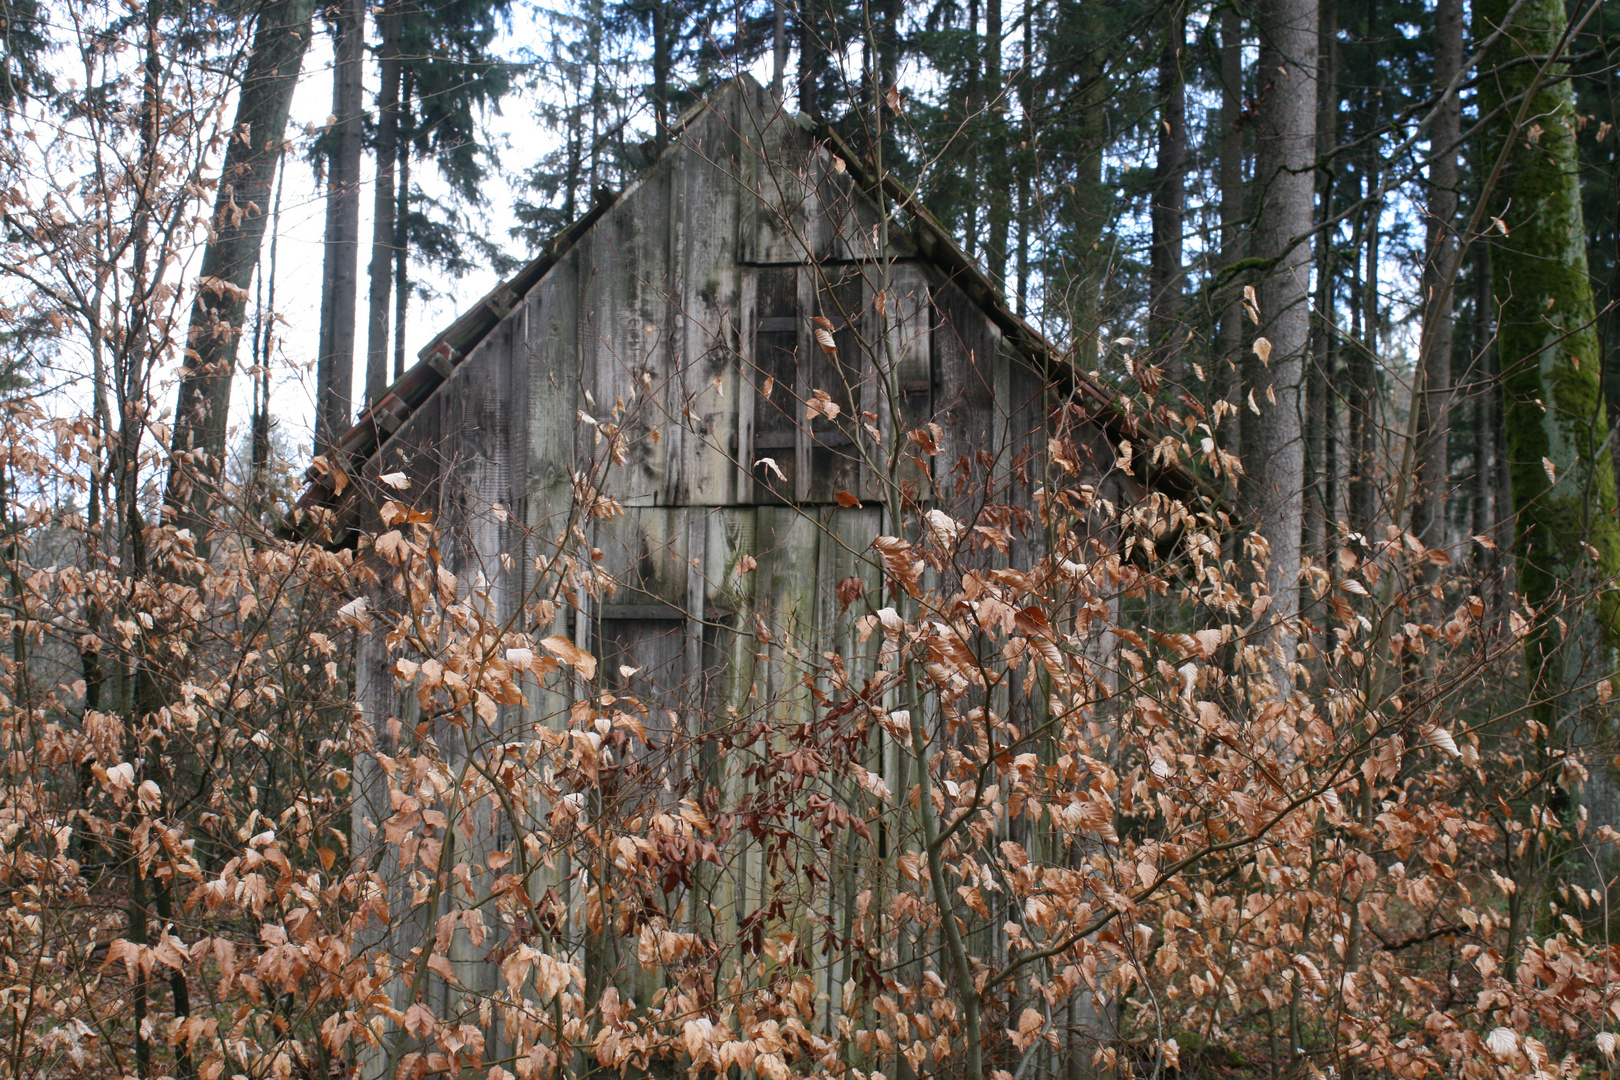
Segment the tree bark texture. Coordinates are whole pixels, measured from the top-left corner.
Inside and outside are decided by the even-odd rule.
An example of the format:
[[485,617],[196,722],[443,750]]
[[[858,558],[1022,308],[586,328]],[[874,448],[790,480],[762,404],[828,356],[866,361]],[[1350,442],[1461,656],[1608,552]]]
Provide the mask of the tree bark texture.
[[395,168],[400,149],[399,128],[400,90],[403,64],[401,60],[402,0],[388,0],[379,17],[381,41],[378,53],[380,82],[377,100],[377,175],[374,187],[373,239],[369,269],[370,282],[366,371],[366,402],[371,406],[381,400],[388,384],[388,344],[394,253],[398,238],[395,201]]
[[669,99],[670,95],[669,80],[672,63],[672,29],[670,25],[670,0],[652,0],[651,14],[653,47],[652,67],[653,71],[654,143],[661,148],[668,143],[669,136]]
[[1021,114],[1018,130],[1023,137],[1018,156],[1017,179],[1016,246],[1016,271],[1018,282],[1016,296],[1016,312],[1021,317],[1027,316],[1030,266],[1029,237],[1029,217],[1032,205],[1032,188],[1030,176],[1035,159],[1035,134],[1032,115],[1033,19],[1027,12],[1023,19],[1022,62],[1024,70],[1020,72],[1018,98]]
[[1186,131],[1185,77],[1182,66],[1186,32],[1185,10],[1178,4],[1169,11],[1158,63],[1158,93],[1161,101],[1151,214],[1149,339],[1154,360],[1165,366],[1170,387],[1179,387],[1182,381],[1181,360],[1184,333],[1182,318],[1184,280],[1183,233],[1185,214]]
[[[1503,165],[1489,210],[1504,221],[1508,235],[1493,235],[1491,257],[1511,499],[1517,512],[1514,548],[1519,590],[1544,619],[1526,638],[1526,662],[1536,716],[1551,729],[1550,747],[1569,742],[1588,749],[1612,739],[1612,716],[1585,687],[1613,672],[1620,639],[1620,602],[1609,585],[1620,572],[1620,527],[1616,521],[1615,487],[1579,182],[1572,91],[1569,83],[1530,59],[1554,55],[1565,45],[1566,17],[1562,0],[1528,0],[1488,55],[1480,93],[1481,114],[1503,109],[1486,138],[1484,162]],[[1620,822],[1620,784],[1601,744],[1586,760],[1591,773],[1584,797],[1593,827]],[[1510,5],[1504,0],[1485,0],[1474,7],[1476,39],[1501,24]],[[1616,863],[1612,848],[1600,860],[1600,877],[1609,878]],[[1566,621],[1567,633],[1550,621],[1554,614]]]
[[1286,692],[1285,672],[1292,661],[1295,639],[1290,623],[1297,614],[1305,475],[1301,391],[1309,338],[1310,232],[1313,214],[1318,20],[1318,0],[1265,0],[1259,14],[1261,88],[1256,127],[1256,187],[1260,193],[1253,240],[1256,255],[1271,262],[1258,288],[1262,332],[1271,345],[1269,360],[1253,390],[1261,414],[1247,417],[1245,441],[1254,451],[1244,464],[1249,478],[1243,489],[1247,522],[1271,547],[1267,580],[1272,600],[1267,615],[1275,625],[1270,637],[1280,692]]
[[986,191],[989,205],[986,265],[992,280],[1005,292],[1011,209],[1010,199],[1012,183],[1009,168],[1005,115],[1006,93],[1003,76],[1003,0],[986,0],[985,67],[987,140]]
[[365,0],[341,0],[337,30],[333,107],[335,144],[328,165],[324,264],[317,369],[317,451],[324,454],[349,425],[351,418],[358,273],[360,174],[363,130],[362,119],[362,61]]
[[[1220,134],[1218,143],[1222,264],[1230,267],[1244,257],[1244,153],[1242,52],[1243,42],[1242,18],[1233,5],[1225,5],[1220,12]],[[1240,405],[1243,397],[1241,351],[1243,332],[1243,313],[1235,299],[1222,304],[1218,314],[1217,344],[1214,359],[1216,392],[1219,397]],[[1242,409],[1227,414],[1223,427],[1230,450],[1242,453]],[[1239,281],[1226,282],[1225,290],[1235,289]]]
[[1106,81],[1103,77],[1100,17],[1095,5],[1061,5],[1056,36],[1059,40],[1100,43],[1094,48],[1076,48],[1064,74],[1073,80],[1078,108],[1072,139],[1074,170],[1069,192],[1060,212],[1067,218],[1072,262],[1065,270],[1073,283],[1063,301],[1069,306],[1068,320],[1076,333],[1076,362],[1084,372],[1096,368],[1100,359],[1099,334],[1105,307],[1104,296],[1108,283],[1108,258],[1098,248],[1112,213],[1111,191],[1104,182],[1105,109]]
[[771,90],[773,98],[780,102],[784,96],[784,82],[788,48],[786,32],[786,0],[775,0],[774,7],[773,46],[773,72]]
[[232,139],[228,142],[213,215],[213,234],[205,250],[188,330],[186,356],[181,370],[172,446],[176,454],[188,453],[184,466],[178,456],[168,479],[167,498],[170,512],[202,542],[209,509],[224,472],[229,407],[238,343],[246,318],[247,291],[257,266],[268,219],[272,184],[281,155],[291,101],[312,32],[313,0],[272,0],[260,13],[253,46],[240,88]]
[[[1431,153],[1429,165],[1428,232],[1422,282],[1425,311],[1419,361],[1422,383],[1415,405],[1419,408],[1412,533],[1431,548],[1444,544],[1447,494],[1449,485],[1449,440],[1452,387],[1451,369],[1454,333],[1454,283],[1458,253],[1454,224],[1458,208],[1458,180],[1457,148],[1461,127],[1461,106],[1456,94],[1442,102],[1430,130]],[[1443,91],[1462,68],[1463,56],[1462,0],[1438,0],[1436,11],[1436,45],[1435,84]]]
[[[401,99],[401,128],[399,144],[401,152],[396,163],[399,179],[397,196],[395,201],[394,262],[393,294],[395,307],[393,336],[394,376],[396,380],[404,375],[406,365],[405,332],[409,302],[409,248],[410,182],[411,162],[410,149],[412,80],[408,72],[404,78]],[[578,171],[578,157],[573,160],[574,172]]]
[[800,3],[797,30],[799,50],[799,110],[817,119],[826,119],[825,113],[831,103],[830,84],[832,80],[830,48],[832,29],[826,10],[821,6],[820,0],[804,0]]
[[1377,510],[1378,436],[1379,392],[1377,354],[1381,316],[1379,300],[1379,257],[1383,206],[1376,193],[1381,179],[1375,167],[1368,161],[1365,173],[1366,201],[1354,244],[1360,260],[1355,281],[1355,332],[1346,356],[1345,368],[1348,397],[1347,451],[1348,479],[1348,518],[1351,531],[1366,534],[1372,529]]
[[[1307,369],[1307,467],[1308,494],[1302,531],[1303,555],[1325,561],[1336,541],[1333,472],[1337,440],[1337,389],[1334,375],[1339,329],[1336,322],[1334,248],[1331,230],[1323,229],[1316,237],[1316,315],[1312,350]],[[1331,2],[1320,7],[1319,42],[1320,72],[1317,144],[1319,158],[1326,160],[1337,145],[1338,102],[1337,7]],[[1333,175],[1325,169],[1318,179],[1320,220],[1331,220],[1335,211]]]

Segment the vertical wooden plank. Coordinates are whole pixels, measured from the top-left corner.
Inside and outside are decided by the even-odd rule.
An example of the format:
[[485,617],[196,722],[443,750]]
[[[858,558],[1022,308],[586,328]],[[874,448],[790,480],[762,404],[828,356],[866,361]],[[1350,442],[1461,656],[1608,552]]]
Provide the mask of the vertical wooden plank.
[[[872,447],[871,454],[877,471],[863,477],[862,497],[875,499],[882,498],[891,451],[907,459],[922,452],[915,445],[903,442],[897,447],[889,445],[893,415],[898,410],[902,432],[921,428],[934,418],[930,323],[932,311],[926,278],[917,263],[897,260],[889,264],[890,280],[881,315],[874,295],[868,302],[865,320],[875,349],[863,408],[877,416],[875,423],[884,441]],[[915,499],[928,497],[928,474],[913,461],[905,460],[897,471],[898,482],[912,485]],[[867,271],[869,291],[881,286],[881,277],[874,268]]]
[[[933,314],[925,275],[917,264],[909,262],[895,263],[888,303],[897,313],[892,317],[892,333],[899,366],[897,385],[902,404],[902,427],[915,430],[932,420],[935,414],[931,322]],[[901,483],[917,482],[921,487],[920,495],[927,495],[928,476],[923,468],[909,463],[900,470]]]
[[[579,344],[584,381],[582,409],[596,420],[616,423],[625,434],[623,464],[611,461],[608,439],[599,438],[600,428],[580,423],[576,444],[579,463],[592,462],[603,491],[629,501],[662,494],[671,454],[678,457],[685,442],[666,422],[672,370],[671,321],[668,288],[671,271],[669,233],[663,228],[646,228],[648,222],[663,222],[668,214],[671,186],[670,158],[641,179],[580,243],[584,256],[580,284]],[[655,427],[661,432],[657,441],[649,436]]]
[[[705,646],[710,655],[708,695],[711,731],[731,734],[742,728],[757,675],[751,626],[757,574],[742,570],[740,559],[757,553],[757,511],[752,507],[722,508],[706,515],[703,566],[705,620],[711,627]],[[708,932],[715,941],[730,943],[736,938],[740,917],[758,899],[750,889],[750,880],[758,891],[760,851],[744,831],[739,831],[727,846],[725,863],[708,883],[701,901]],[[735,808],[753,789],[752,780],[742,776],[745,758],[716,744],[704,780],[716,789],[716,805]]]
[[668,424],[684,426],[686,449],[677,468],[669,469],[680,481],[671,485],[665,501],[690,505],[725,505],[736,501],[732,448],[737,442],[738,407],[745,395],[738,363],[737,313],[740,286],[739,269],[733,262],[738,229],[737,206],[728,169],[738,153],[738,138],[725,117],[710,111],[682,135],[674,182],[680,190],[678,260],[671,259],[677,275],[669,290],[680,311],[679,336],[674,341],[681,373],[679,402],[673,402]]
[[760,94],[747,109],[740,128],[741,183],[737,194],[739,229],[738,262],[756,265],[798,265],[813,256],[812,239],[815,222],[815,191],[807,176],[810,138],[799,122],[766,96]]
[[[526,593],[537,561],[548,568],[573,541],[567,536],[576,450],[575,438],[583,372],[580,365],[579,332],[581,252],[576,248],[555,265],[525,302],[526,332],[522,346],[522,376],[528,408],[525,417],[526,465],[524,475],[524,541],[514,552],[518,572],[523,573]],[[526,687],[530,722],[558,728],[566,723],[567,697],[535,684]],[[546,593],[535,599],[552,599],[558,604],[551,627],[536,627],[542,634],[568,634],[567,614],[572,598]],[[547,880],[545,888],[560,883]]]
[[[754,612],[767,628],[771,640],[760,650],[765,656],[757,680],[760,701],[755,707],[769,708],[772,724],[778,728],[812,718],[814,705],[810,690],[802,681],[808,664],[813,662],[818,644],[816,621],[817,563],[821,533],[818,520],[792,507],[760,507],[758,517]],[[762,864],[757,884],[751,882],[751,896],[764,908],[780,896],[802,892],[807,884],[799,874],[782,875],[782,871]],[[766,933],[802,933],[803,907],[768,925]],[[785,744],[779,741],[771,749],[783,751]]]
[[686,582],[684,640],[685,681],[689,689],[685,714],[689,736],[695,738],[701,735],[704,724],[703,661],[704,626],[707,591],[704,570],[710,511],[706,508],[691,508],[686,511],[686,537],[684,564]]
[[813,463],[810,450],[810,426],[806,419],[805,406],[810,399],[812,390],[810,384],[811,358],[818,350],[810,319],[817,311],[814,269],[803,265],[796,268],[795,278],[797,309],[800,314],[793,372],[793,398],[789,405],[791,410],[790,419],[794,436],[795,468],[793,475],[793,503],[804,504],[809,497]]
[[637,225],[647,234],[663,233],[660,255],[663,273],[656,267],[627,262],[622,271],[638,278],[636,291],[645,293],[645,324],[658,330],[648,354],[660,354],[661,364],[649,355],[648,368],[657,372],[651,402],[658,415],[649,422],[662,433],[657,451],[664,461],[657,501],[669,505],[686,505],[690,500],[689,472],[695,452],[701,441],[700,422],[693,416],[686,372],[693,358],[687,347],[688,311],[684,304],[686,280],[691,272],[687,252],[688,228],[687,216],[691,169],[696,163],[682,141],[657,163],[651,175],[643,177],[634,193],[643,209],[653,209],[646,196],[661,188],[662,200],[655,216],[642,218]]
[[994,444],[994,363],[999,333],[953,282],[945,281],[936,283],[931,291],[935,320],[932,336],[932,357],[934,368],[934,410],[945,436],[936,464],[935,483],[948,507],[970,504],[983,488],[986,475],[977,455],[990,452]]
[[756,409],[763,377],[760,373],[756,358],[756,272],[751,268],[741,268],[738,324],[739,342],[737,393],[738,408],[736,433],[733,444],[736,502],[747,505],[755,501],[753,453]]
[[[753,478],[755,502],[793,502],[797,492],[799,423],[803,411],[797,383],[804,308],[801,302],[797,267],[760,267],[754,271],[755,311],[751,372],[755,386],[752,444],[745,454]],[[754,464],[765,459],[774,460],[783,477],[779,477],[767,466]]]
[[801,367],[808,372],[806,402],[817,390],[826,394],[837,409],[836,417],[821,415],[805,419],[803,425],[810,466],[802,500],[818,504],[833,503],[836,491],[857,492],[860,486],[859,411],[865,395],[862,383],[863,374],[869,367],[869,339],[863,332],[868,295],[863,267],[850,265],[822,265],[806,268],[814,287],[814,312],[832,326],[834,352],[828,353],[814,337],[815,324],[807,322],[808,345],[800,352]]
[[[817,652],[831,651],[844,659],[849,685],[858,688],[875,672],[876,639],[860,644],[854,622],[867,609],[863,601],[846,608],[838,596],[839,583],[852,577],[861,580],[871,597],[875,597],[882,581],[871,555],[871,543],[881,532],[882,512],[875,505],[856,508],[827,507],[820,510],[817,521],[822,534],[817,548],[816,623]],[[852,833],[844,837],[842,846],[831,853],[824,913],[828,926],[846,932],[853,921],[857,887],[855,882],[877,854]],[[843,985],[853,972],[848,952],[829,953],[818,973],[818,991],[828,998],[828,1024],[843,1008]],[[824,676],[818,688],[831,699],[843,696]],[[846,798],[853,793],[853,782],[845,776],[835,781],[845,789]],[[864,766],[880,772],[880,761],[865,761]],[[866,723],[866,717],[856,717],[845,723]],[[863,881],[859,888],[869,887],[870,881]]]

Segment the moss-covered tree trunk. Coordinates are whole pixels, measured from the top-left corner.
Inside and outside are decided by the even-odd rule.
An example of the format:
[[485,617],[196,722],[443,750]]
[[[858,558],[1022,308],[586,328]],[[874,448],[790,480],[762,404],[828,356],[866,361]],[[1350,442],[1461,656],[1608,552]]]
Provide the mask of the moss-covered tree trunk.
[[[1529,58],[1552,56],[1565,44],[1566,16],[1562,0],[1528,0],[1490,52],[1481,92],[1481,113],[1502,109],[1487,139],[1485,162],[1504,164],[1488,208],[1507,228],[1493,236],[1492,263],[1511,495],[1516,511],[1515,554],[1520,588],[1526,600],[1545,615],[1525,642],[1530,692],[1553,748],[1568,744],[1585,747],[1591,776],[1584,797],[1593,825],[1620,824],[1620,784],[1605,751],[1613,728],[1589,687],[1612,673],[1620,642],[1620,605],[1609,583],[1620,569],[1620,539],[1605,406],[1579,187],[1572,93],[1556,64],[1546,69]],[[1502,24],[1509,0],[1483,0],[1474,7],[1476,40]],[[1563,619],[1567,633],[1551,617]]]

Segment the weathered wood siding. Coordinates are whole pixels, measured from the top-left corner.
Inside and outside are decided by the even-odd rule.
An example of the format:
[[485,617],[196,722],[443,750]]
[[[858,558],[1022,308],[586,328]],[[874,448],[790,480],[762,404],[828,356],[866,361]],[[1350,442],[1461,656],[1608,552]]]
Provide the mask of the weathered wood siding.
[[[403,470],[413,483],[406,499],[435,513],[463,588],[486,582],[494,615],[517,621],[538,598],[558,603],[554,627],[599,658],[601,690],[632,693],[653,704],[656,724],[703,725],[707,713],[762,700],[787,716],[813,716],[812,689],[802,678],[828,648],[859,658],[852,618],[835,596],[837,582],[856,577],[877,595],[870,540],[891,529],[878,505],[891,464],[885,448],[893,432],[938,423],[941,446],[930,475],[912,459],[894,463],[895,476],[915,494],[963,515],[1019,472],[1022,510],[1042,474],[1048,385],[955,283],[912,251],[873,260],[874,211],[827,152],[759,89],[738,85],[714,100],[649,171],[532,288],[365,466],[367,477]],[[687,916],[715,940],[727,940],[784,885],[757,851],[738,841],[723,870],[703,872],[693,894],[666,897],[669,916],[690,899]],[[357,656],[357,695],[384,756],[393,755],[389,718],[416,724],[413,695],[396,693],[380,634],[362,639]],[[594,548],[618,586],[609,596],[537,595],[535,561]],[[464,990],[433,980],[441,1016],[494,987],[499,968],[459,930],[452,952]],[[375,852],[376,828],[391,813],[376,757],[357,763],[356,851]],[[413,963],[437,913],[422,908],[371,943],[402,971]],[[572,478],[594,474],[627,509],[620,518],[575,522]],[[567,699],[534,687],[525,716],[505,709],[497,726],[566,721]],[[750,784],[732,759],[689,763],[734,804]],[[871,766],[899,793],[908,789],[908,757],[874,735]],[[847,926],[855,899],[842,882],[817,887],[812,900],[818,917]],[[650,976],[637,975],[631,959],[587,956],[597,979],[620,978],[645,1001]],[[553,888],[577,909],[583,898],[566,864],[532,882],[531,896]],[[817,989],[837,1009],[849,958],[822,970]],[[510,842],[493,824],[468,839],[470,860]],[[807,420],[806,403],[822,390],[838,413]],[[396,892],[409,892],[400,868],[384,859],[377,868]],[[454,756],[457,738],[499,737],[501,732],[445,733],[444,751]],[[832,331],[831,351],[816,342],[815,318]],[[1015,689],[1003,709],[1038,709]],[[1025,537],[1012,557],[1024,564],[1038,553]],[[612,462],[613,429],[623,433],[622,463]],[[840,492],[870,501],[864,507],[840,508]],[[752,573],[738,572],[743,555],[758,562]]]

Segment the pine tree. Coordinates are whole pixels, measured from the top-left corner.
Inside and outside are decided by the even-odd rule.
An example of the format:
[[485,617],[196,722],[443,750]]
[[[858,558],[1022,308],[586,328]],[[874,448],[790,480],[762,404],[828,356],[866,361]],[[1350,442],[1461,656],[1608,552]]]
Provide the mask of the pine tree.
[[[474,211],[484,206],[483,185],[499,164],[481,123],[486,112],[496,111],[515,86],[515,64],[495,55],[491,50],[510,13],[510,0],[454,0],[423,6],[403,0],[388,0],[380,15],[378,119],[373,144],[378,163],[370,276],[370,316],[368,322],[368,396],[375,400],[386,386],[389,299],[393,299],[394,376],[402,374],[410,286],[409,265],[413,256],[453,278],[481,265],[507,273],[517,262],[483,231]],[[428,198],[411,180],[412,159],[430,161],[450,191],[445,199]]]

